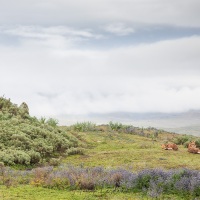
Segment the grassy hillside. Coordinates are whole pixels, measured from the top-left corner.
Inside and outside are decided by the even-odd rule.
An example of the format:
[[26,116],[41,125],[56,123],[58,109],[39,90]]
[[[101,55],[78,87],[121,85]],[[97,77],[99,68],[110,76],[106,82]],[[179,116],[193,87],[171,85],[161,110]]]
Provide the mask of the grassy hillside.
[[[188,142],[193,140],[198,141],[198,146],[200,141],[198,137],[171,133],[164,131],[151,128],[144,129],[132,127],[132,131],[130,130],[128,131],[129,126],[122,127],[117,130],[113,130],[110,126],[98,126],[96,131],[92,131],[78,132],[71,128],[71,134],[78,138],[82,141],[82,145],[87,147],[84,155],[76,155],[72,157],[68,157],[62,161],[69,164],[78,165],[82,164],[85,166],[102,166],[110,168],[122,167],[131,169],[130,168],[134,171],[136,171],[148,168],[161,168],[166,169],[185,168],[196,169],[200,170],[200,155],[188,153],[186,147]],[[179,151],[163,150],[161,147],[162,144],[167,142],[174,142],[178,145]],[[67,127],[63,127],[63,129],[67,129]]]
[[[0,100],[0,199],[14,199],[18,200],[23,199],[75,199],[79,200],[88,199],[147,199],[151,198],[170,199],[196,199],[200,198],[200,155],[188,153],[186,147],[190,141],[195,140],[197,146],[200,146],[200,139],[194,136],[177,134],[151,128],[140,128],[111,122],[107,125],[97,126],[90,122],[77,123],[69,127],[58,127],[56,119],[38,119],[29,115],[28,107],[25,102],[18,106],[14,104],[8,99],[1,97]],[[178,151],[164,150],[160,147],[162,143],[173,142],[178,145]],[[14,170],[20,166],[24,166],[25,170]],[[35,168],[26,170],[30,166]]]
[[63,155],[66,155],[68,150],[73,147],[77,147],[78,141],[75,137],[65,131],[61,129],[57,126],[57,121],[53,119],[46,120],[45,118],[38,119],[29,115],[28,107],[26,103],[22,103],[19,107],[8,99],[0,97],[0,161],[7,165],[33,165],[50,161],[51,158],[56,158]]

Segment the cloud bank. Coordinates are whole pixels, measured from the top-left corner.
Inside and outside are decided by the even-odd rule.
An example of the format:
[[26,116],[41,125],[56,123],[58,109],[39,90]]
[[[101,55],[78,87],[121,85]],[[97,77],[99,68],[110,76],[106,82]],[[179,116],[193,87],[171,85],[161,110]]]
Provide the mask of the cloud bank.
[[99,38],[88,31],[79,31],[61,27],[56,28],[52,27],[42,30],[24,27],[11,30],[5,30],[4,33],[14,35],[21,38],[19,46],[0,46],[1,59],[0,63],[1,69],[1,88],[2,93],[13,98],[18,102],[25,100],[31,105],[31,112],[35,115],[55,115],[57,116],[67,114],[79,115],[93,113],[101,113],[121,111],[130,112],[180,112],[192,109],[200,109],[199,93],[200,91],[200,83],[199,79],[200,71],[199,65],[200,59],[197,52],[200,52],[200,37],[196,36],[172,40],[168,40],[150,44],[142,44],[135,46],[122,47],[105,50],[95,50],[81,49],[68,43],[76,44],[78,36],[79,42],[89,37]]
[[200,109],[200,78],[200,59],[199,55],[200,49],[200,35],[199,12],[200,4],[198,0],[177,0],[173,2],[153,0],[152,1],[122,0],[93,1],[89,0],[77,2],[60,0],[36,1],[28,1],[20,0],[12,3],[8,1],[0,1],[0,81],[0,93],[19,104],[25,100],[30,106],[31,115],[40,116],[51,116],[59,118],[61,116],[88,115],[92,113],[97,113],[101,114],[115,112],[162,112],[169,113]]
[[35,0],[20,0],[16,1],[10,0],[5,1],[1,0],[0,3],[0,20],[1,24],[19,24],[28,25],[32,24],[49,25],[56,24],[54,25],[68,24],[72,25],[104,24],[107,22],[111,23],[113,22],[117,23],[120,21],[132,22],[135,24],[145,23],[146,24],[165,24],[167,25],[200,27],[199,20],[199,14],[200,4],[199,0],[176,0],[172,2],[165,0],[162,1],[158,0],[108,0],[95,0],[97,1],[89,0],[81,1],[59,0],[45,0],[41,1]]

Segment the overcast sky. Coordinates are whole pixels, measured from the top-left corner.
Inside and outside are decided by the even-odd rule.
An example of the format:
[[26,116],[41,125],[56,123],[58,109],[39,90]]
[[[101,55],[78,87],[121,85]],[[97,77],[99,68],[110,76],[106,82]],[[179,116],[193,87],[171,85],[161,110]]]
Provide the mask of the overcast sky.
[[192,109],[196,110],[200,109],[200,0],[194,0],[100,0],[12,0],[0,0],[0,94],[19,104],[24,101],[28,103],[32,115],[52,117],[87,115],[93,113],[101,114],[115,112],[184,112]]

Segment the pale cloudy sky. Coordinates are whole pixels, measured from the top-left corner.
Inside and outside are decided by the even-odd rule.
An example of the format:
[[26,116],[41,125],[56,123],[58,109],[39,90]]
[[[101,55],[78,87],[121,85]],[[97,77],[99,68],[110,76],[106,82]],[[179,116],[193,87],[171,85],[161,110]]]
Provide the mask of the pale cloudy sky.
[[87,115],[93,113],[102,114],[116,112],[183,112],[193,109],[200,110],[200,0],[194,0],[87,0],[5,0],[0,0],[0,95],[4,95],[15,103],[19,104],[24,101],[28,103],[32,115],[40,116],[55,117],[75,115]]

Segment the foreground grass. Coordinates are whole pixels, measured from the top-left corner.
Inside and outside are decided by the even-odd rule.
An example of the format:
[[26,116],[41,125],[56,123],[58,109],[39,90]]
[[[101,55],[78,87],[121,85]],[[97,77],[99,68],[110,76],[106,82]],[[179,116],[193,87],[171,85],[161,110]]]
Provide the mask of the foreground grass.
[[77,166],[81,164],[85,166],[103,166],[109,168],[115,168],[120,166],[126,169],[130,169],[136,171],[148,168],[161,168],[166,169],[185,168],[196,169],[200,170],[200,155],[188,153],[186,148],[179,144],[179,151],[167,151],[161,149],[161,145],[166,136],[167,135],[160,135],[155,141],[150,138],[143,137],[129,134],[113,132],[81,132],[79,133],[72,133],[81,140],[83,140],[91,145],[86,150],[84,155],[78,155],[70,156],[63,160],[63,162],[72,164]]
[[[97,200],[101,199],[108,200],[139,200],[144,199],[142,200],[152,199],[148,197],[147,197],[140,193],[127,192],[125,193],[121,191],[109,190],[104,190],[102,191],[98,190],[93,192],[74,190],[76,191],[69,191],[59,190],[47,189],[39,187],[35,187],[26,185],[27,186],[12,187],[8,189],[4,186],[0,186],[0,199],[3,200]],[[159,198],[161,199],[165,199],[176,200],[185,199],[182,197],[178,197],[174,195],[166,195],[161,197]]]

